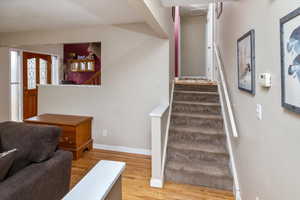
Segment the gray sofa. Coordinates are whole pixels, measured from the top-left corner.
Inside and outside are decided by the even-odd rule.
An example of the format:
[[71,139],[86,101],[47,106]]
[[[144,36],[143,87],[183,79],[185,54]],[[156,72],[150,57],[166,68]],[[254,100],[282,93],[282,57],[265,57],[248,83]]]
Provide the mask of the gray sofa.
[[18,149],[15,160],[4,181],[0,182],[0,200],[61,200],[69,190],[72,158],[72,154],[68,152],[57,150],[58,143],[61,130],[57,127],[33,125],[11,122],[0,123],[0,152],[6,151],[16,148]]

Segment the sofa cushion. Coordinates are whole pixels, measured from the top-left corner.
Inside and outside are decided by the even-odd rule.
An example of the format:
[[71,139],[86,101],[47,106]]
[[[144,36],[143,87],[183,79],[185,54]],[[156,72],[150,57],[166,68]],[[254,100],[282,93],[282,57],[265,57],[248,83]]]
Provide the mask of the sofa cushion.
[[0,153],[0,182],[4,180],[7,175],[10,168],[11,168],[15,158],[15,155],[17,151],[17,149],[14,149],[9,151]]
[[11,122],[4,122],[0,124],[0,140],[2,148],[5,151],[15,148],[19,150],[17,151],[15,161],[8,175],[10,176],[32,163],[34,162],[37,163],[47,160],[53,156],[58,144],[59,137],[61,130],[57,127],[42,125],[35,125],[23,123]]

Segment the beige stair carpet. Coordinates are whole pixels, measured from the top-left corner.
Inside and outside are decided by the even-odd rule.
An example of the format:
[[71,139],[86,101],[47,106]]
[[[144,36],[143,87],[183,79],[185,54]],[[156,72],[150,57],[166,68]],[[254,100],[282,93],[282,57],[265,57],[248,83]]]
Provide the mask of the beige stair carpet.
[[165,171],[166,180],[178,183],[197,185],[227,190],[232,190],[233,186],[233,180],[229,166],[229,155],[226,146],[226,136],[224,132],[223,121],[219,99],[218,89],[216,84],[212,82],[198,81],[186,81],[180,80],[175,83],[169,135],[167,150],[167,159]]

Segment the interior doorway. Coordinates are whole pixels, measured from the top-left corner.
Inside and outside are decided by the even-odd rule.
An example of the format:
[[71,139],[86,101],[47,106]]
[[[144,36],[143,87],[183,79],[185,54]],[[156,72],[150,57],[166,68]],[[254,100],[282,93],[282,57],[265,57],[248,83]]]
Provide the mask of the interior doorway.
[[38,112],[38,89],[37,84],[51,84],[51,55],[40,54],[27,52],[23,52],[23,120],[35,116],[37,116]]
[[188,7],[175,7],[174,10],[175,38],[175,63],[177,63],[175,66],[176,77],[180,79],[197,79],[214,80],[214,60],[213,56],[214,50],[214,25],[215,21],[214,17],[214,13],[215,3],[207,4],[198,4],[192,5]]
[[194,16],[190,15],[185,15],[181,16],[181,73],[181,77],[193,77],[206,78],[206,14],[198,15]]

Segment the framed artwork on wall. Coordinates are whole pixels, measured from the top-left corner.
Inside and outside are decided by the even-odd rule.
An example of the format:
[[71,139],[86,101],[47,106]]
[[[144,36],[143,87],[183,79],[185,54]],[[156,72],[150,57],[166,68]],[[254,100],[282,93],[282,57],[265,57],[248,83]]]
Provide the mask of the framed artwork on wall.
[[221,17],[223,10],[223,2],[218,2],[217,4],[216,2],[216,7],[215,7],[217,19],[219,19]]
[[280,20],[281,44],[281,67],[282,87],[281,85],[282,91],[282,106],[287,109],[300,114],[300,7]]
[[238,88],[251,94],[255,94],[255,31],[251,30],[240,38],[237,43],[237,54],[238,74]]

